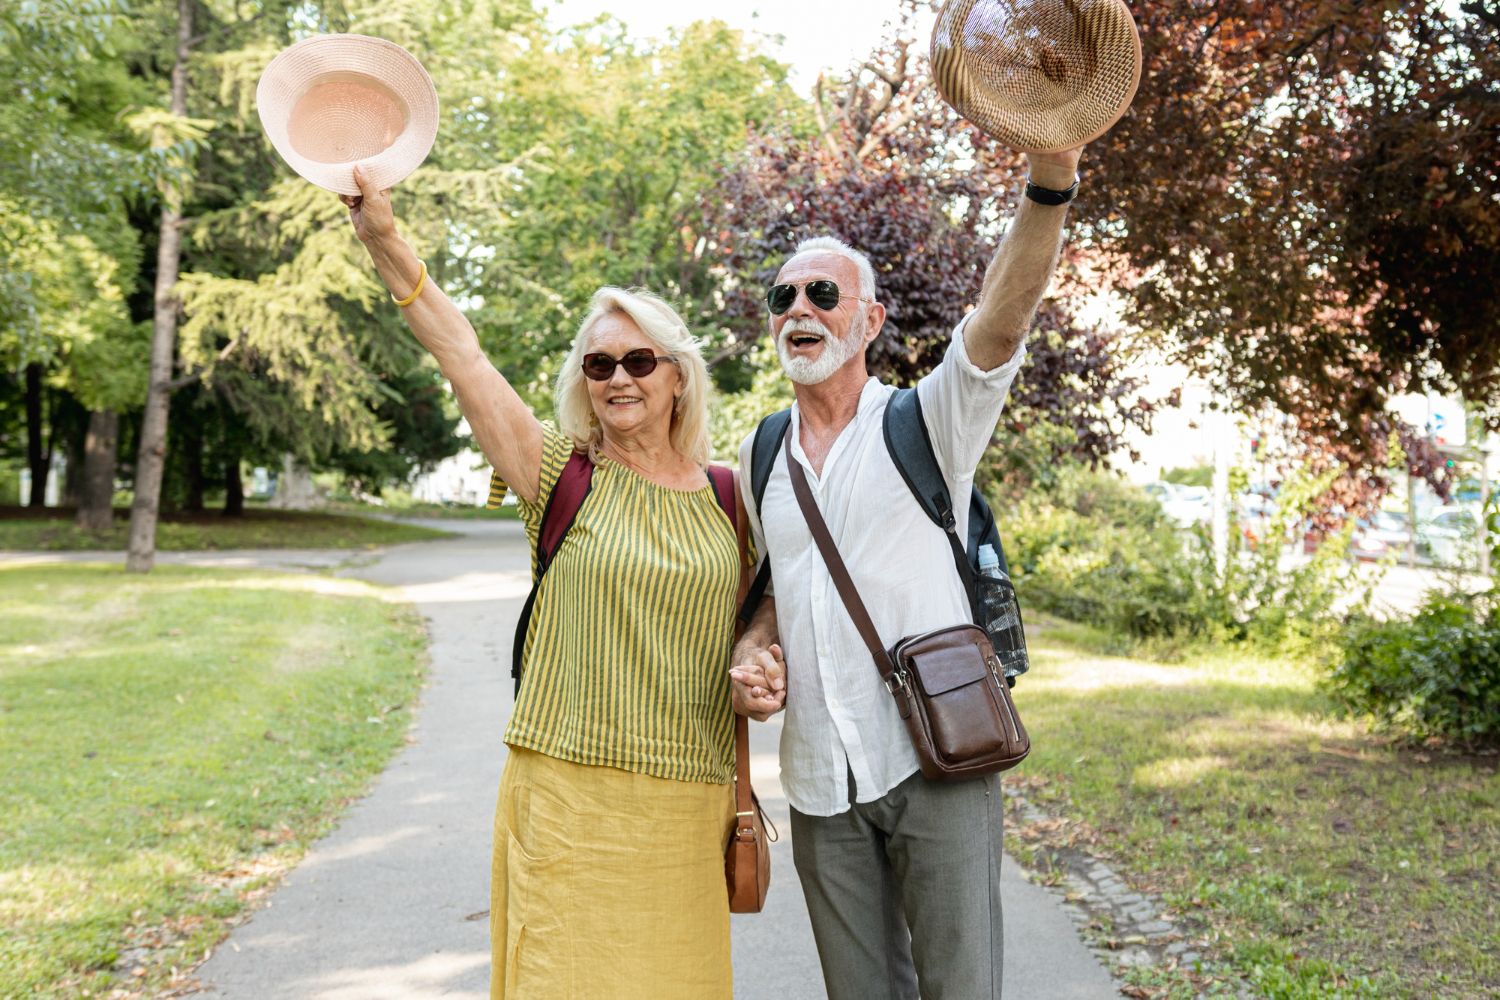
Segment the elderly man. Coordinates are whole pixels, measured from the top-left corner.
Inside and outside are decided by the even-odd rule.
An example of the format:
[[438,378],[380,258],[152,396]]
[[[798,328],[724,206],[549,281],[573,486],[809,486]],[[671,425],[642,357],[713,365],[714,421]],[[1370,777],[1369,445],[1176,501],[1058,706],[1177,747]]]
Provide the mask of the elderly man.
[[[741,479],[758,550],[770,559],[774,595],[763,600],[734,656],[732,674],[737,711],[761,720],[786,707],[780,755],[782,785],[790,801],[795,865],[803,885],[830,1000],[974,1000],[1001,995],[1003,949],[1000,889],[1002,798],[998,774],[945,785],[925,780],[905,727],[829,575],[793,493],[784,453],[779,453],[757,510],[748,474]],[[971,609],[945,533],[923,514],[887,450],[881,421],[894,389],[867,375],[864,352],[885,321],[871,266],[864,254],[825,236],[801,243],[767,295],[772,335],[795,394],[788,431],[791,457],[804,471],[839,550],[884,642],[966,621]],[[1027,193],[985,276],[979,304],[956,326],[945,359],[919,383],[918,394],[934,454],[947,480],[958,525],[967,524],[971,479],[995,428],[1013,377],[1025,358],[1023,339],[1056,265],[1066,205],[1076,190],[1079,150],[1031,156]],[[752,438],[741,449],[741,469],[751,469]],[[784,650],[784,673],[775,658],[777,644]]]

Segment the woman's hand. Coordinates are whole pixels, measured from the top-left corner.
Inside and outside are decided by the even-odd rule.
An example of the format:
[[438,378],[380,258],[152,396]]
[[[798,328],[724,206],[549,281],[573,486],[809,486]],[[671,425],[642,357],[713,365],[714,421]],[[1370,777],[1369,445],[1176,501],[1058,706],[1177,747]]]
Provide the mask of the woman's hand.
[[354,178],[361,191],[359,196],[339,195],[340,199],[349,209],[350,219],[360,240],[366,244],[382,241],[396,234],[389,190],[378,191],[366,185],[360,166],[356,165],[354,169]]
[[774,643],[767,648],[752,647],[743,643],[735,652],[736,665],[730,671],[733,707],[737,713],[763,722],[784,708],[786,695],[785,664],[780,646]]

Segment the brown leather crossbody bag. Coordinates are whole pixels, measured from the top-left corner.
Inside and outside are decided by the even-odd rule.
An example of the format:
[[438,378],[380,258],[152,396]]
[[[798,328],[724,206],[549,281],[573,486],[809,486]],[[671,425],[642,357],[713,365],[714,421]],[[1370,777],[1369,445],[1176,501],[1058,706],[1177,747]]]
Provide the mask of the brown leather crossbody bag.
[[933,781],[956,781],[1006,770],[1020,763],[1030,752],[1030,741],[1003,676],[1003,668],[984,629],[967,623],[904,638],[887,649],[882,643],[813,496],[801,466],[792,457],[790,432],[785,438],[785,458],[794,493],[832,579],[908,729],[924,777]]

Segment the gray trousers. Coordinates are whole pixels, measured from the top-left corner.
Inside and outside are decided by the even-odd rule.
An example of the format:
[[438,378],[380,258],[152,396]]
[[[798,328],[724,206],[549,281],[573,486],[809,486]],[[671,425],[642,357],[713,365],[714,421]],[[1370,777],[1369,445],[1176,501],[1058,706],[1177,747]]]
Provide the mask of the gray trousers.
[[[917,773],[876,801],[852,805],[848,811],[832,817],[809,816],[791,809],[794,860],[808,906],[829,1000],[1000,1000],[1003,948],[1000,878],[1004,805],[999,774],[950,784],[931,783]],[[849,782],[851,803],[856,789],[851,773]]]

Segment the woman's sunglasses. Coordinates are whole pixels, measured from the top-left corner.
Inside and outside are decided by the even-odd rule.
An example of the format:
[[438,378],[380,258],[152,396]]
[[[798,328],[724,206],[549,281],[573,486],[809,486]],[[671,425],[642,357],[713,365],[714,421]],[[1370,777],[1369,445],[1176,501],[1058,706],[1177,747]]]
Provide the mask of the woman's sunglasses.
[[629,352],[618,360],[606,353],[591,353],[584,355],[582,365],[583,374],[592,381],[606,381],[612,378],[617,366],[623,367],[628,374],[635,378],[642,378],[651,374],[656,368],[659,362],[676,362],[672,356],[655,356],[651,349],[643,348]]
[[766,296],[766,301],[772,315],[779,316],[788,311],[795,302],[800,288],[804,288],[809,302],[820,310],[829,311],[835,309],[844,296],[870,303],[873,299],[841,293],[838,284],[831,280],[821,279],[798,284],[777,284],[770,287]]

